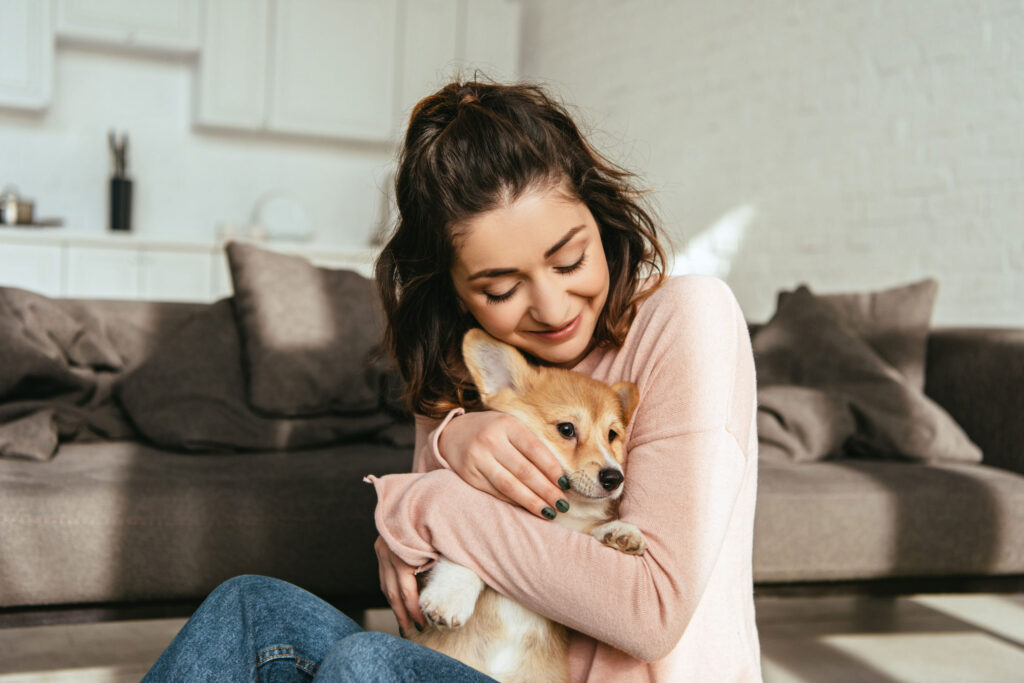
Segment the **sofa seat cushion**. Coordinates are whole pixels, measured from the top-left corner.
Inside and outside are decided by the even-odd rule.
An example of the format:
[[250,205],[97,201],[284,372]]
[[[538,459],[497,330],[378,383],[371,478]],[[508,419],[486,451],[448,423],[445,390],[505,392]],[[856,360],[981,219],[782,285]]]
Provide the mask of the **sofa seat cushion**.
[[314,450],[200,457],[158,450],[133,441],[63,444],[54,458],[45,464],[0,458],[0,606],[155,600],[199,600],[223,580],[244,573],[266,574],[288,580],[327,598],[385,601],[380,595],[376,558],[372,545],[377,536],[372,517],[376,499],[373,487],[361,481],[365,475],[409,471],[413,452],[378,444],[354,444]]
[[923,465],[903,462],[843,460],[794,465],[761,463],[754,540],[754,577],[756,582],[831,581],[894,577],[1024,574],[1024,476],[984,465],[968,464]]

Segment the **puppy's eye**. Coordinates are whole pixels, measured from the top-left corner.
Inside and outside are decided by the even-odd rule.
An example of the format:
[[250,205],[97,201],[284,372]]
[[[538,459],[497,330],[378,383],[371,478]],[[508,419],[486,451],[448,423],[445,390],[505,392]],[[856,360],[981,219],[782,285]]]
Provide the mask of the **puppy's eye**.
[[618,435],[614,430],[610,430],[608,435],[609,441],[610,443],[615,441],[615,440],[618,436]]
[[560,434],[565,438],[573,438],[575,435],[575,428],[573,424],[568,422],[557,423],[557,428]]

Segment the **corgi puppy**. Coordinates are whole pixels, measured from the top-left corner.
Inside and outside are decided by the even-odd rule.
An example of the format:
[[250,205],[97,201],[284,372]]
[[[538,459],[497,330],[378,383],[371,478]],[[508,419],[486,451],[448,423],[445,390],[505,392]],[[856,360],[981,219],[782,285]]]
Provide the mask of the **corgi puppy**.
[[[527,425],[557,457],[571,486],[565,494],[571,509],[557,516],[555,522],[589,535],[624,553],[643,555],[645,544],[639,528],[617,519],[618,502],[623,490],[624,434],[638,400],[637,387],[629,381],[610,385],[579,373],[557,368],[531,366],[516,348],[497,340],[481,330],[473,328],[463,338],[464,361],[487,408],[513,415]],[[409,634],[410,639],[454,658],[505,683],[552,683],[568,681],[567,629],[527,609],[486,586],[474,572],[442,557],[426,576],[420,595],[420,606],[428,622],[423,632]]]

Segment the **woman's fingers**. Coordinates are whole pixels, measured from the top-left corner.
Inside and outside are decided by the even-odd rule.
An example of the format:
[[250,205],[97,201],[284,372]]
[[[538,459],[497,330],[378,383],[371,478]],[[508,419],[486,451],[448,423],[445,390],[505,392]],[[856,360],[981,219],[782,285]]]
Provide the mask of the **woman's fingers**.
[[424,623],[423,616],[418,604],[418,589],[414,568],[406,564],[390,550],[382,538],[378,537],[374,545],[378,556],[378,568],[381,587],[394,613],[399,626],[406,633],[414,621],[422,627]]
[[425,624],[425,619],[420,607],[417,581],[414,568],[398,560],[400,566],[395,568],[398,579],[399,589],[407,616],[411,619],[419,631]]
[[540,439],[520,423],[519,428],[509,432],[509,439],[513,449],[512,461],[503,460],[503,465],[514,477],[520,481],[538,498],[562,511],[566,504],[564,492],[570,487],[562,466]]

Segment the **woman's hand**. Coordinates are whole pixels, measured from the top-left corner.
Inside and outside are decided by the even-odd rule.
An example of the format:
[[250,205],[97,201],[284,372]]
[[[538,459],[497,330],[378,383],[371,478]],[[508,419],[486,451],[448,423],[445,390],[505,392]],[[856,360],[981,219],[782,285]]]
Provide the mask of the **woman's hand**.
[[564,512],[569,508],[561,487],[569,488],[561,465],[539,438],[515,417],[495,411],[466,413],[453,419],[441,433],[438,446],[441,453],[453,471],[472,486],[507,502],[512,502],[541,517],[549,519],[554,518],[556,508]]
[[378,567],[381,587],[395,615],[399,625],[407,633],[414,621],[418,629],[422,630],[425,620],[418,603],[419,598],[414,566],[407,564],[391,551],[379,535],[374,544],[378,560]]

